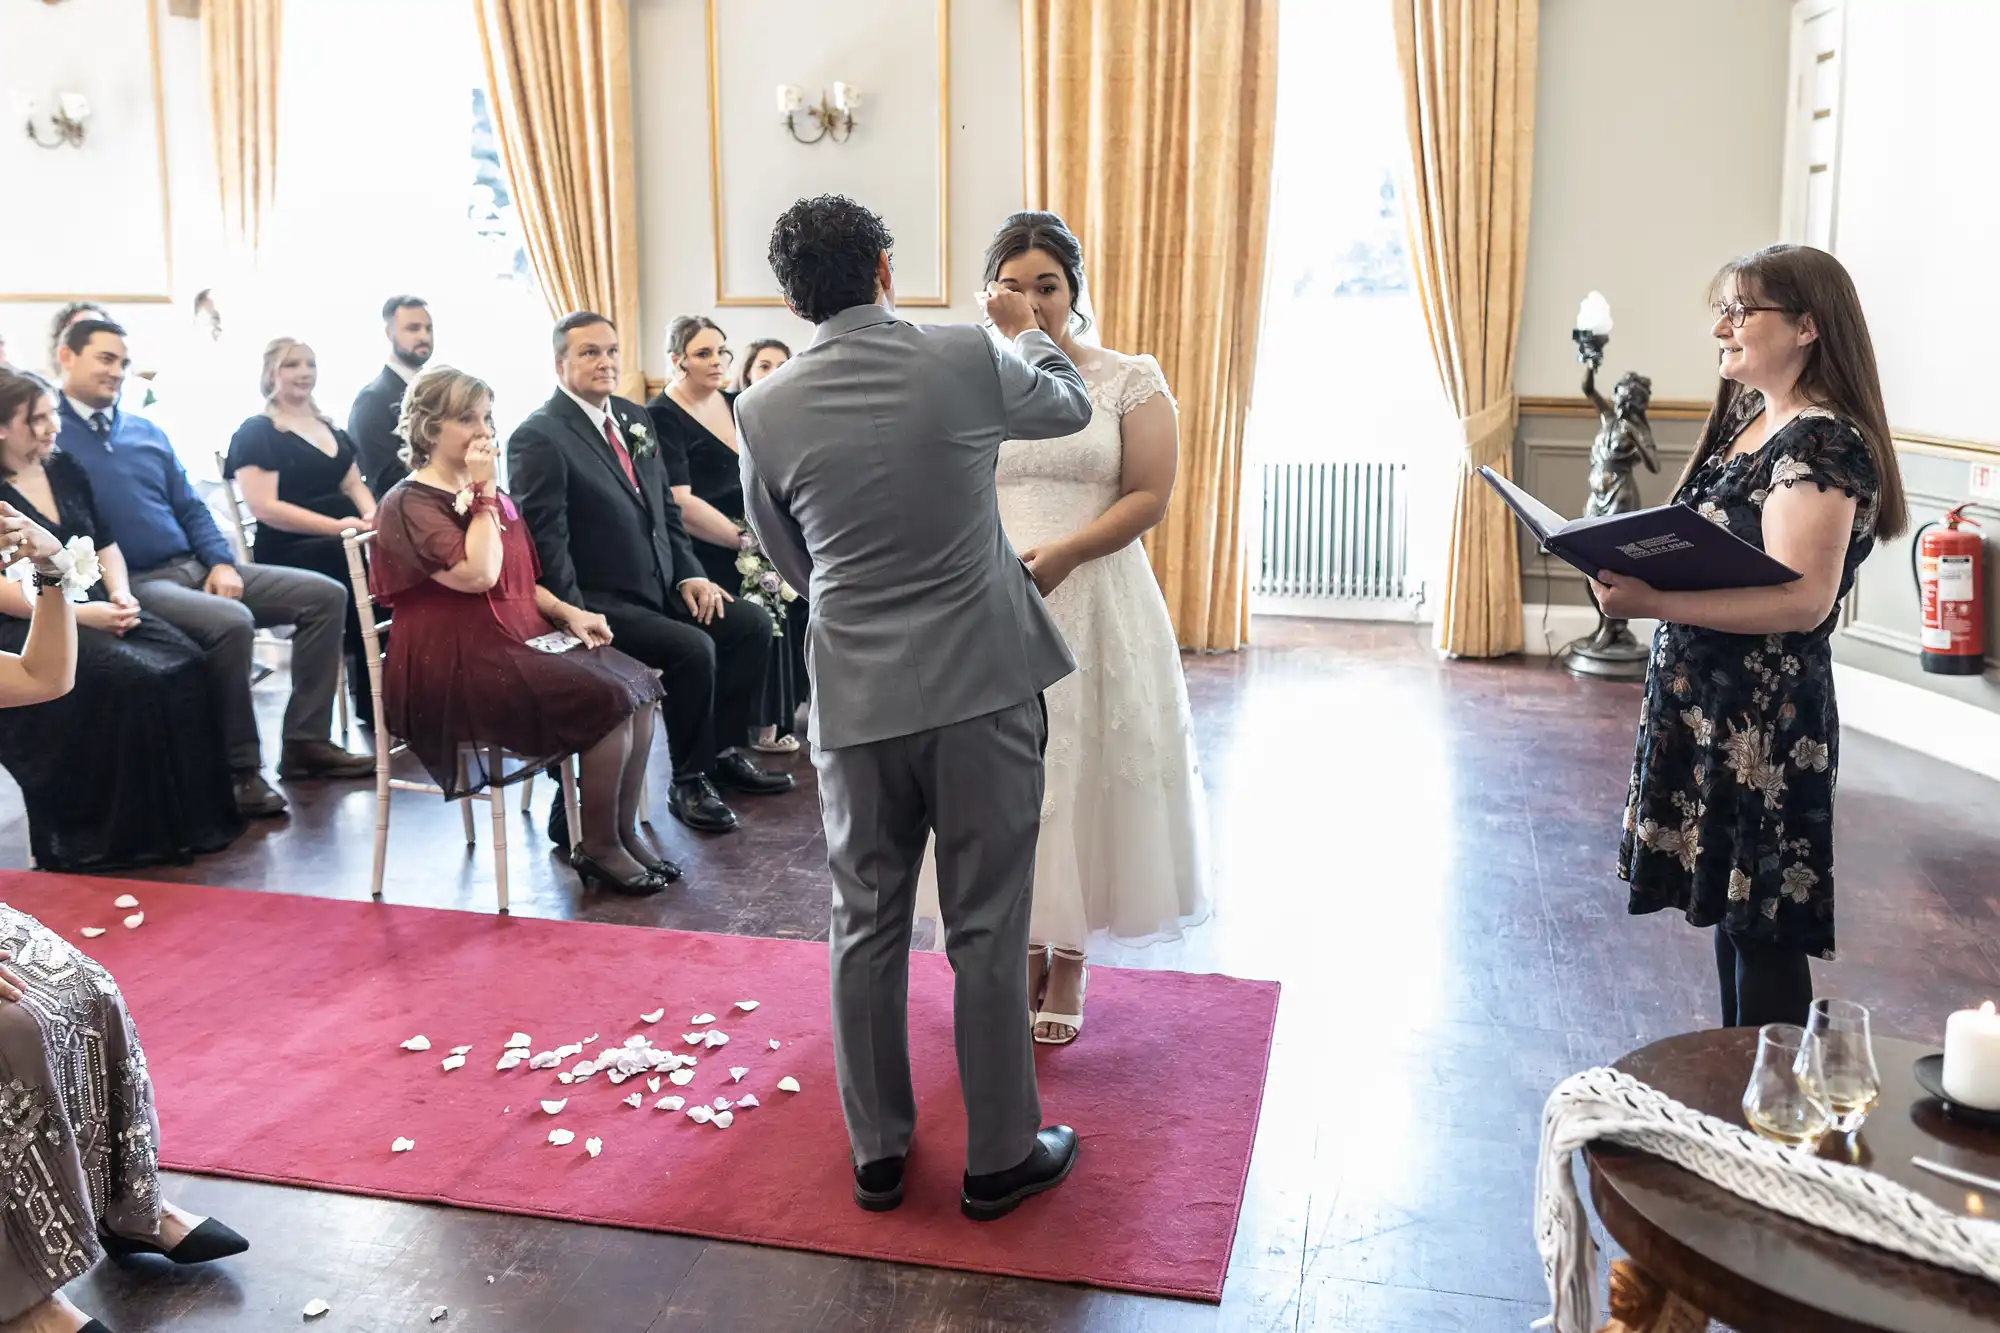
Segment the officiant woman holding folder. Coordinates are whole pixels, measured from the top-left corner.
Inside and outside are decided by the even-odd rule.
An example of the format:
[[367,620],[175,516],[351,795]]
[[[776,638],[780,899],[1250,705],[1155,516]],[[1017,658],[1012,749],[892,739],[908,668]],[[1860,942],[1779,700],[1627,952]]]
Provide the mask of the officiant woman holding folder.
[[1701,438],[1675,497],[1801,574],[1778,586],[1667,593],[1634,578],[1603,573],[1593,588],[1607,617],[1658,618],[1618,859],[1632,914],[1677,909],[1697,928],[1713,927],[1724,1026],[1806,1023],[1813,993],[1808,958],[1834,956],[1833,804],[1839,741],[1830,646],[1838,605],[1877,539],[1899,535],[1908,520],[1871,343],[1854,284],[1837,260],[1819,249],[1779,244],[1729,263],[1710,288],[1721,382]]

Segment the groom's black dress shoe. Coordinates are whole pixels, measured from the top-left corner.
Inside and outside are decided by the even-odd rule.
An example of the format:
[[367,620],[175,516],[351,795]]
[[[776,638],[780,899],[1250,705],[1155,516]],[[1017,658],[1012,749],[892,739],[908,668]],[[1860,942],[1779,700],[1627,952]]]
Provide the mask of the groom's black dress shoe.
[[903,1200],[905,1157],[890,1157],[854,1167],[854,1198],[859,1207],[870,1212],[884,1212],[895,1209]]
[[716,833],[731,831],[737,827],[737,817],[706,777],[675,780],[669,793],[668,804],[670,813],[684,824],[698,831]]
[[161,1255],[177,1265],[199,1264],[243,1253],[249,1249],[249,1242],[229,1227],[212,1218],[206,1218],[169,1251],[153,1243],[129,1239],[101,1229],[99,1238],[106,1252],[114,1256]]
[[974,1221],[991,1221],[1006,1215],[1031,1195],[1054,1188],[1064,1180],[1074,1166],[1078,1153],[1078,1140],[1073,1128],[1061,1125],[1042,1128],[1028,1157],[1011,1169],[988,1174],[963,1176],[961,1213]]
[[719,757],[716,764],[716,780],[721,786],[734,791],[755,795],[776,795],[792,790],[796,784],[791,774],[770,772],[761,768],[740,751],[732,751]]

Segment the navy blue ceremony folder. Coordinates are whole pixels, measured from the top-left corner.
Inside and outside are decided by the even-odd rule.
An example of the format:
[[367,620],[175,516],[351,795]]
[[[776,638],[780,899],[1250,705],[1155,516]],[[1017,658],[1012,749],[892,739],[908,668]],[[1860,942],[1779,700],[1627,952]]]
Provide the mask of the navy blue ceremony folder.
[[1481,466],[1480,475],[1548,551],[1591,577],[1604,570],[1637,578],[1662,591],[1691,591],[1772,586],[1798,580],[1802,575],[1682,503],[1605,516],[1567,520],[1492,469]]

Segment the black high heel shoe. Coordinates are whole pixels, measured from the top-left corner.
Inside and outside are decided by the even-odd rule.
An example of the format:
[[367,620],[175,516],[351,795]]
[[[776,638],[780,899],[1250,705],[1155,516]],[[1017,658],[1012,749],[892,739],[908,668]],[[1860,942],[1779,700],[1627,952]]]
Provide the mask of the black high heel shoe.
[[654,874],[666,883],[671,884],[682,879],[684,872],[677,864],[665,858],[651,859],[636,857],[649,873]]
[[579,848],[573,848],[570,854],[570,863],[587,889],[594,881],[613,893],[629,896],[648,896],[662,892],[669,882],[650,868],[642,869],[639,875],[629,880],[622,880],[611,875],[593,858]]
[[229,1227],[213,1218],[206,1218],[169,1251],[151,1242],[134,1240],[100,1229],[99,1238],[107,1253],[117,1257],[144,1255],[161,1255],[177,1265],[200,1264],[240,1254],[248,1250],[249,1242]]

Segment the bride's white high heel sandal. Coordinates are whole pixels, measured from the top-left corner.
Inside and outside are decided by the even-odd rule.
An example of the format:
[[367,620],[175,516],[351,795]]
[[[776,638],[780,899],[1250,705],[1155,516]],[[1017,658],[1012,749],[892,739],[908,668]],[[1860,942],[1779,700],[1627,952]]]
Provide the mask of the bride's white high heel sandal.
[[[1083,1022],[1083,1013],[1067,1014],[1054,1013],[1044,1010],[1034,1014],[1034,1041],[1039,1044],[1064,1045],[1071,1043],[1080,1035]],[[1079,974],[1077,1008],[1081,1010],[1087,989],[1088,969],[1085,965]],[[1069,1036],[1044,1037],[1039,1030],[1045,1024],[1069,1029]],[[1079,958],[1070,961],[1083,961]],[[1058,957],[1067,957],[1059,953]]]

